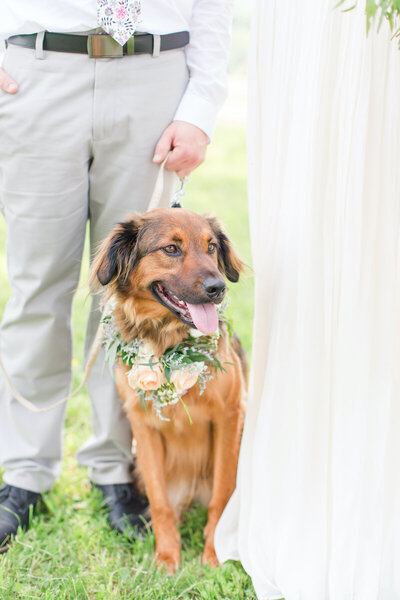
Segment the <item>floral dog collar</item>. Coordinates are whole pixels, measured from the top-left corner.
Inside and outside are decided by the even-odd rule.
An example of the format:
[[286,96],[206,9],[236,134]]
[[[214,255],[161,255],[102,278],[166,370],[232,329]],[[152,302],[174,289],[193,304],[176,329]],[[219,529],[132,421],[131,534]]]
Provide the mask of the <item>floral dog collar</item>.
[[[149,342],[137,339],[128,343],[124,341],[115,324],[112,308],[113,303],[109,302],[102,317],[103,333],[103,344],[106,350],[106,359],[111,369],[118,359],[132,368],[127,373],[128,382],[131,388],[135,389],[139,396],[142,408],[147,410],[146,402],[151,400],[156,413],[161,420],[170,421],[162,413],[164,407],[181,402],[185,409],[191,422],[190,415],[182,398],[189,389],[198,383],[200,394],[204,392],[207,383],[213,376],[211,367],[213,367],[215,376],[220,371],[226,371],[217,356],[218,341],[221,334],[219,327],[214,334],[206,335],[193,328],[189,330],[189,336],[174,346],[169,348],[159,357],[155,355],[152,346]],[[229,322],[222,314],[226,305],[219,310],[220,322],[224,322],[231,333],[231,326]]]

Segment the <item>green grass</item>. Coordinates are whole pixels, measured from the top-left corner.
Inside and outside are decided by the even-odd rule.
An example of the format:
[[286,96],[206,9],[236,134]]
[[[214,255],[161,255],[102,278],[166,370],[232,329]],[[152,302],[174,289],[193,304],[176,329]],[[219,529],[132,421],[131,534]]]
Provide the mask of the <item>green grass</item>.
[[[131,600],[214,599],[239,600],[256,598],[249,578],[238,563],[229,563],[215,570],[201,566],[200,559],[203,545],[202,534],[206,516],[205,509],[195,508],[187,513],[180,529],[182,538],[183,564],[177,575],[169,576],[155,569],[153,557],[154,538],[151,534],[143,541],[131,542],[108,528],[99,493],[91,489],[86,470],[77,466],[75,458],[76,450],[90,434],[90,404],[85,392],[70,401],[68,405],[64,438],[64,456],[62,474],[52,490],[44,496],[46,510],[37,517],[29,530],[18,535],[14,544],[7,554],[0,556],[0,600],[26,598],[30,600],[127,599]],[[223,221],[235,245],[246,262],[250,262],[247,217],[245,152],[245,134],[243,129],[224,126],[218,130],[215,141],[209,150],[207,162],[192,177],[187,186],[187,199],[184,206],[202,212],[213,212]],[[248,275],[239,284],[231,286],[231,301],[229,312],[247,351],[250,352],[252,312],[252,278]],[[74,303],[74,385],[78,384],[82,375],[83,338],[89,305],[86,286],[88,254],[86,249],[80,284]],[[1,222],[0,233],[0,308],[2,312],[9,294],[4,256],[5,230]]]

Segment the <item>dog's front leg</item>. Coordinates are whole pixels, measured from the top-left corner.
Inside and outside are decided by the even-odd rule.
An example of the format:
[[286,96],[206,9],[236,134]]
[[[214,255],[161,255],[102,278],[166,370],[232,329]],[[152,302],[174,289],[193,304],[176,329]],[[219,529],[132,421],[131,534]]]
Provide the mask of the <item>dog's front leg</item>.
[[208,509],[208,520],[204,530],[205,544],[202,560],[203,564],[208,564],[214,567],[218,565],[218,560],[216,556],[214,545],[214,534],[217,523],[227,503],[235,488],[237,467],[243,418],[241,408],[237,406],[232,408],[226,413],[221,414],[213,424],[214,442],[214,464],[212,497]]
[[158,566],[164,566],[173,573],[180,566],[180,538],[175,519],[175,514],[170,504],[168,497],[165,470],[165,453],[160,433],[153,428],[148,426],[139,419],[135,419],[135,415],[128,415],[137,445],[137,456],[151,510],[152,523],[156,540],[156,561]]

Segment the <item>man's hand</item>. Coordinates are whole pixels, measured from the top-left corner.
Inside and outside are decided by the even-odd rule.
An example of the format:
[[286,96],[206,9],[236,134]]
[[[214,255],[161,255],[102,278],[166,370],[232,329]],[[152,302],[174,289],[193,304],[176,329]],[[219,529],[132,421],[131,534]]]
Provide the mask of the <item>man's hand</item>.
[[4,91],[8,93],[13,94],[17,92],[18,90],[18,86],[15,81],[14,82],[8,74],[1,68],[0,69],[0,88]]
[[180,178],[187,176],[204,161],[208,142],[208,137],[201,129],[196,126],[186,122],[180,121],[174,121],[164,131],[156,147],[153,162],[160,163],[164,160],[168,152],[172,150],[171,154],[166,163],[166,168],[177,173]]

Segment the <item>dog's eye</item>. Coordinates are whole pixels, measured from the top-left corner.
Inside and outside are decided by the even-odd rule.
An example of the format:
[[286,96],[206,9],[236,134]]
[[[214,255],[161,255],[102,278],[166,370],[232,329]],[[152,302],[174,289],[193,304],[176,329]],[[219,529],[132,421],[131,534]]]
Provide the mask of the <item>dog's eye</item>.
[[163,248],[163,250],[166,254],[171,255],[176,255],[180,254],[180,250],[176,245],[172,245],[172,244]]
[[217,247],[217,244],[215,243],[209,243],[208,246],[208,253],[210,254],[214,253]]

